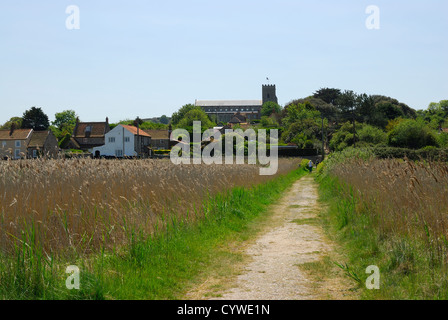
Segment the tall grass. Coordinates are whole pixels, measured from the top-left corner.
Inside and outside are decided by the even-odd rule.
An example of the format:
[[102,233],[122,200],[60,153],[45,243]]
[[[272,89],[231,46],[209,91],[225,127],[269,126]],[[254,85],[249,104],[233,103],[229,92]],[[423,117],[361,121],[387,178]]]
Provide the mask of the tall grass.
[[325,172],[320,178],[322,197],[331,202],[330,220],[340,238],[348,245],[351,262],[357,269],[357,274],[365,275],[365,268],[370,265],[378,265],[383,275],[380,291],[364,290],[365,298],[389,298],[406,299],[410,298],[439,299],[448,299],[448,164],[440,162],[416,162],[405,160],[381,160],[370,157],[365,158],[357,157],[341,157],[342,161],[335,161]]
[[[127,255],[138,258],[143,243],[164,235],[172,234],[172,226],[196,225],[206,218],[213,203],[209,201],[237,187],[250,189],[297,168],[297,160],[281,159],[277,176],[259,176],[257,166],[245,165],[206,165],[176,166],[169,161],[157,160],[142,160],[116,161],[85,159],[64,160],[32,160],[0,162],[0,296],[4,298],[100,298],[105,296],[101,285],[104,274],[104,264],[108,257]],[[84,290],[67,293],[63,282],[53,283],[64,274],[64,265],[60,261],[71,262],[83,266]]]

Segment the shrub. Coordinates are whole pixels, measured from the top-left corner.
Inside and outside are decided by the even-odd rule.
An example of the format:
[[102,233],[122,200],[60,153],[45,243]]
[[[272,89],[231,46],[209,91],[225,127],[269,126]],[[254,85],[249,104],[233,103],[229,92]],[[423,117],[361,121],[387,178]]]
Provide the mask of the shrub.
[[369,125],[364,124],[362,128],[358,131],[358,137],[360,142],[363,142],[376,145],[387,141],[387,134],[382,130],[376,127]]
[[441,147],[448,147],[448,133],[443,132],[438,135],[438,142]]
[[389,132],[388,139],[388,144],[393,147],[397,147],[414,149],[418,149],[422,148],[426,146],[438,146],[438,142],[436,137],[434,133],[421,121],[411,120],[410,119],[401,122],[397,125]]

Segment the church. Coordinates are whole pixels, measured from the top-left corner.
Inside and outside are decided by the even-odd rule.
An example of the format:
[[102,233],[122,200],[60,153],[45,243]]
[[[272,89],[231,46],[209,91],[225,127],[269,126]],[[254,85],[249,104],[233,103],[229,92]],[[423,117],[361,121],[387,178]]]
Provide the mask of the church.
[[218,123],[220,122],[227,123],[231,121],[237,113],[245,116],[248,121],[259,119],[261,119],[261,108],[264,103],[270,101],[278,103],[278,100],[276,94],[276,85],[262,85],[262,100],[196,100],[195,105],[200,107]]

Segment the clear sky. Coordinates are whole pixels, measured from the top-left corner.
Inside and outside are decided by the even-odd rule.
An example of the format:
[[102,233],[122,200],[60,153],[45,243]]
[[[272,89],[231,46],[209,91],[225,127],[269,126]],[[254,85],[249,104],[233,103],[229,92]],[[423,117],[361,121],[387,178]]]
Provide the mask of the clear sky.
[[[0,124],[15,116],[20,116],[32,106],[41,107],[52,121],[56,112],[68,109],[74,109],[83,121],[103,121],[107,115],[111,121],[169,115],[187,103],[194,103],[195,99],[261,99],[261,87],[269,76],[270,84],[276,84],[279,103],[283,105],[294,99],[305,97],[322,87],[330,87],[353,90],[358,93],[379,94],[393,97],[416,109],[426,108],[430,102],[448,98],[448,0],[275,0],[227,0],[223,1],[207,0],[130,0],[126,1],[106,0],[0,0]],[[373,4],[380,9],[380,30],[366,28],[366,7]],[[80,30],[69,30],[66,26],[68,5],[79,6]]]

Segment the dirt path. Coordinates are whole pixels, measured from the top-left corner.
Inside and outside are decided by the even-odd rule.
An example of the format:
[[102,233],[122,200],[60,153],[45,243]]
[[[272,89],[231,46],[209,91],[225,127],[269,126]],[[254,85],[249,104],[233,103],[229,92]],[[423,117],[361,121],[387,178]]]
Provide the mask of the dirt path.
[[[296,182],[293,186],[277,204],[272,207],[274,213],[266,224],[264,230],[257,239],[246,245],[244,253],[246,257],[235,275],[229,279],[214,280],[214,287],[221,287],[221,290],[215,291],[213,299],[238,300],[292,300],[315,299],[355,299],[355,293],[351,288],[352,284],[342,276],[340,271],[332,262],[339,258],[335,252],[334,245],[325,236],[317,216],[324,210],[318,200],[317,185],[312,176],[306,176]],[[220,286],[216,283],[228,282]],[[199,298],[197,291],[194,298]],[[201,296],[205,293],[199,290]]]

